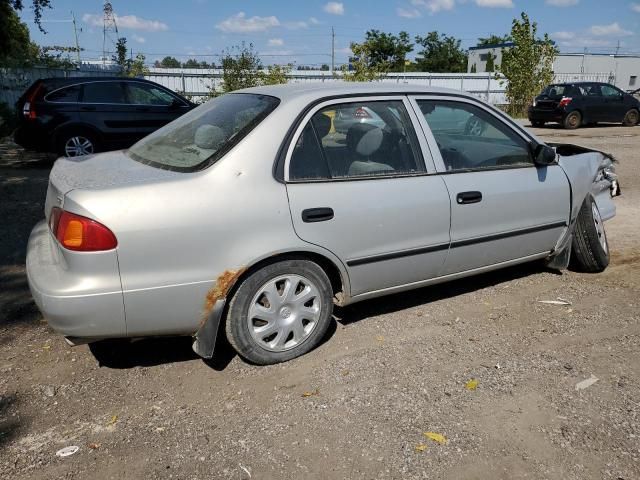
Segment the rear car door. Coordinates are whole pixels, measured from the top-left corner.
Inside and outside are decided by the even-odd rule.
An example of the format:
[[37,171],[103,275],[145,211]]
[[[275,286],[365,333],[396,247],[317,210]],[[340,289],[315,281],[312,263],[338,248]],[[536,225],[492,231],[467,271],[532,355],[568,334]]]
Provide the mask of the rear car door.
[[[415,97],[412,101],[420,115],[428,142],[433,152],[437,171],[441,173],[451,198],[451,249],[442,273],[451,274],[525,258],[541,256],[552,251],[568,224],[570,204],[570,187],[566,176],[560,166],[536,167],[533,162],[529,141],[525,134],[507,120],[487,107],[470,99],[459,99],[436,97]],[[452,128],[449,122],[440,123],[439,119],[452,116],[451,110],[465,113],[473,118],[473,122],[481,125],[479,135],[458,127]]]
[[83,91],[81,96],[80,113],[79,117],[81,122],[93,127],[100,132],[103,148],[107,150],[128,147],[138,139],[136,128],[132,117],[133,109],[127,103],[123,81],[94,81],[83,84]]
[[[405,98],[400,96],[380,96],[325,101],[308,112],[298,127],[289,146],[285,163],[285,178],[294,228],[301,239],[329,250],[345,263],[349,274],[352,295],[391,288],[438,276],[446,258],[449,242],[450,202],[443,178],[427,174],[436,173],[424,139],[419,139],[414,129],[417,119]],[[336,130],[333,121],[340,118],[340,129]]]
[[191,107],[186,102],[162,88],[158,86],[149,84],[143,82],[127,81],[125,84],[128,103],[132,105],[133,110],[131,117],[136,129],[138,138],[142,138],[187,112]]

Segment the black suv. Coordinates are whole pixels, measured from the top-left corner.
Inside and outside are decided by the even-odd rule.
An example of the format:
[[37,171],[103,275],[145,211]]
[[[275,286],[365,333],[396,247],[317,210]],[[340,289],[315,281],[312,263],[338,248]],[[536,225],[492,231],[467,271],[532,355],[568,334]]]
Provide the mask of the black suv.
[[51,152],[71,157],[102,151],[129,147],[138,140],[194,108],[193,104],[183,97],[156,83],[141,79],[114,77],[78,77],[65,79],[55,78],[40,79],[30,86],[16,104],[19,124],[14,136],[16,143],[28,149]]
[[528,117],[533,127],[541,127],[547,122],[556,122],[568,129],[575,129],[582,125],[595,124],[599,122],[612,123],[622,123],[626,126],[635,126],[640,119],[640,100],[610,84],[593,82],[575,82],[549,85],[536,99],[528,111]]

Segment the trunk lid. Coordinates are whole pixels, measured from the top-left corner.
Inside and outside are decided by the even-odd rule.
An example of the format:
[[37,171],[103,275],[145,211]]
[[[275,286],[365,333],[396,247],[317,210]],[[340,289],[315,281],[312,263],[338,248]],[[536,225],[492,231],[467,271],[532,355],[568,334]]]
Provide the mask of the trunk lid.
[[175,179],[186,174],[155,168],[131,159],[124,150],[104,153],[82,157],[68,158],[61,157],[55,163],[50,175],[45,205],[45,214],[48,220],[51,209],[56,206],[62,207],[65,195],[74,189],[93,190],[106,189],[120,186],[140,184]]

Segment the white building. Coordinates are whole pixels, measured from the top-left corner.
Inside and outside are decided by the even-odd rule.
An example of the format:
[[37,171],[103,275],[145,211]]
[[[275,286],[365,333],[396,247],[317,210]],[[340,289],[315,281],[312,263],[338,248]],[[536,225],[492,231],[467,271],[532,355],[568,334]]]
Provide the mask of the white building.
[[[556,81],[598,81],[611,83],[624,90],[634,90],[640,87],[640,55],[614,54],[572,53],[560,53],[554,62],[554,72],[556,76]],[[514,45],[510,43],[491,45],[480,47],[473,47],[469,48],[468,72],[472,71],[474,65],[477,72],[485,72],[487,60],[490,54],[494,56],[494,65],[500,65],[502,58],[502,50]]]

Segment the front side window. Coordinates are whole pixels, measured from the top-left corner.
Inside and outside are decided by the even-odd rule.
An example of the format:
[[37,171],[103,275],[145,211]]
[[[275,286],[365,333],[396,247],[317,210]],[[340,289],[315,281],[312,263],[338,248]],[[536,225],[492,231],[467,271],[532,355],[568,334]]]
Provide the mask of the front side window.
[[205,168],[213,163],[243,138],[280,104],[278,99],[270,96],[253,94],[225,94],[198,107],[139,141],[129,149],[129,155],[135,160],[160,168],[177,171],[192,171]]
[[602,95],[607,98],[618,98],[622,96],[622,92],[619,90],[609,85],[602,85],[601,88]]
[[423,172],[424,168],[410,119],[402,101],[372,101],[345,103],[329,106],[315,113],[297,140],[290,159],[289,172],[289,180],[320,180],[375,176],[402,175]]
[[528,143],[514,131],[494,116],[479,107],[467,103],[442,100],[418,100],[418,104],[426,121],[434,136],[441,154],[446,170],[451,172],[481,169],[532,166],[533,162]]
[[129,103],[139,105],[168,106],[172,104],[176,99],[167,92],[154,86],[140,83],[128,83],[127,88],[129,100]]
[[120,104],[126,103],[124,92],[121,82],[94,82],[90,83],[84,84],[82,102],[87,103]]

